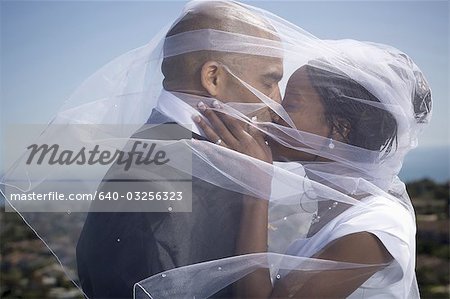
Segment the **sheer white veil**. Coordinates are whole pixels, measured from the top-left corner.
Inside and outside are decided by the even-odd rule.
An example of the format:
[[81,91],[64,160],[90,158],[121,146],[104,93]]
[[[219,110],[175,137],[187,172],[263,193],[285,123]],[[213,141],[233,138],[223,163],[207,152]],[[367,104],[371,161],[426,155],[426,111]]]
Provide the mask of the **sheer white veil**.
[[[268,202],[268,251],[212,256],[195,262],[187,258],[179,264],[135,281],[134,295],[139,298],[208,298],[258,269],[267,269],[273,286],[292,272],[300,272],[309,279],[321,273],[359,269],[363,273],[375,273],[355,290],[373,294],[383,294],[391,288],[402,298],[419,297],[415,274],[415,222],[414,211],[404,185],[398,177],[405,155],[418,144],[418,135],[431,118],[431,91],[423,74],[408,55],[390,46],[353,40],[322,40],[269,12],[236,2],[216,1],[194,1],[187,3],[180,16],[145,45],[122,55],[101,68],[81,85],[47,127],[30,144],[57,144],[62,148],[77,152],[83,147],[87,150],[97,144],[110,151],[129,149],[130,141],[153,143],[169,157],[168,167],[192,179],[191,212],[182,212],[185,206],[173,206],[168,202],[153,211],[147,211],[148,217],[196,217],[196,188],[204,183],[214,188],[202,194],[202,204],[211,215],[220,215],[224,207],[220,192],[232,192],[237,197],[227,199],[233,208],[242,207],[241,196]],[[214,97],[185,90],[171,93],[167,90],[173,77],[196,68],[195,60],[217,60],[235,84],[254,99],[249,103],[239,99],[220,99],[220,111],[245,123],[247,127],[263,133],[274,153],[277,147],[309,154],[316,158],[306,162],[285,158],[268,163],[208,141],[195,138],[159,138],[142,135],[154,113],[162,114],[157,108],[167,92],[197,111],[197,104],[202,101],[212,108]],[[92,202],[70,201],[61,203],[38,201],[13,201],[9,195],[13,193],[42,193],[54,191],[55,183],[70,181],[70,191],[98,196],[107,175],[124,166],[70,164],[45,166],[48,157],[41,163],[28,163],[31,154],[28,148],[1,180],[7,189],[7,203],[17,211],[56,256],[69,277],[81,288],[76,255],[80,236],[94,208]],[[306,72],[314,88],[323,99],[331,122],[335,111],[352,112],[350,131],[356,133],[341,141],[297,128],[287,108],[255,85],[247,76],[248,72],[258,72],[258,61],[254,65],[244,64],[247,59],[281,62],[284,72],[279,85],[282,96],[287,97],[290,78],[294,80],[299,70]],[[315,254],[336,238],[361,231],[373,232],[394,258],[389,264],[354,263],[314,258]],[[157,233],[161,236],[171,234],[171,248],[165,248],[169,253],[181,244],[191,252],[214,252],[220,244],[195,242],[196,226],[186,227],[184,235],[177,235],[174,228],[169,225]],[[119,245],[125,243],[126,235],[141,230],[134,221],[122,232],[111,231],[103,237],[111,238]],[[218,219],[202,215],[201,227],[221,227],[230,229],[234,223],[217,223],[231,218]],[[155,167],[138,167],[134,170],[142,180],[155,177]],[[252,117],[262,109],[269,112],[278,122]],[[227,23],[212,26],[204,20],[226,15]],[[331,238],[321,237],[328,229]],[[104,247],[105,254],[115,248]],[[139,207],[129,213],[140,212]]]

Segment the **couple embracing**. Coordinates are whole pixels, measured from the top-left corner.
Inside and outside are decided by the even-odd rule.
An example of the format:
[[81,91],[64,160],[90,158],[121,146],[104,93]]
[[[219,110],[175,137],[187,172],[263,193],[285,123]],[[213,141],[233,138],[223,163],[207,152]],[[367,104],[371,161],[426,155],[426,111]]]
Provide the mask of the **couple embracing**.
[[[145,55],[136,56],[129,65],[122,66],[127,75],[116,83],[136,87],[140,96],[123,89],[117,120],[132,119],[136,116],[154,126],[133,135],[131,139],[177,144],[189,150],[192,166],[189,170],[177,158],[169,162],[171,175],[189,174],[192,179],[192,211],[127,212],[120,210],[102,213],[92,210],[87,215],[77,246],[78,275],[84,293],[90,298],[163,298],[408,298],[419,297],[415,273],[415,223],[414,212],[404,185],[397,177],[406,153],[416,146],[418,134],[431,117],[431,91],[421,71],[407,55],[390,46],[351,40],[328,41],[320,40],[292,24],[263,10],[235,2],[211,1],[187,3],[183,12],[161,39],[153,41]],[[148,165],[124,174],[122,168],[113,165],[102,179],[99,191],[114,190],[117,180],[144,181],[144,190],[155,191],[173,184],[158,172],[159,180],[149,179],[146,175],[158,173],[157,168]],[[193,138],[178,138],[151,128],[172,123]]]

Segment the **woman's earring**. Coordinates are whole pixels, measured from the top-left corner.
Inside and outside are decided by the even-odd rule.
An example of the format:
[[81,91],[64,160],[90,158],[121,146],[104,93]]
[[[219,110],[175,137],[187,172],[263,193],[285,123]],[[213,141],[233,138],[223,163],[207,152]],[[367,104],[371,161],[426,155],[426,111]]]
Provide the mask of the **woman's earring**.
[[328,145],[328,147],[331,149],[333,149],[335,146],[333,142],[333,140],[331,137]]

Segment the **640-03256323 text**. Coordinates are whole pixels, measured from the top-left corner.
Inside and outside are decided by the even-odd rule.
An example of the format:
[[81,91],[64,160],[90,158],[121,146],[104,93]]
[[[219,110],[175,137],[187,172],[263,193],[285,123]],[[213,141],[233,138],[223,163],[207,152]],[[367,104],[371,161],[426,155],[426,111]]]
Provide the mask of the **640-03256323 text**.
[[151,191],[147,192],[141,191],[127,192],[123,194],[120,192],[96,192],[92,193],[73,193],[67,194],[59,192],[38,193],[34,192],[28,193],[11,193],[9,197],[11,201],[62,201],[68,200],[73,201],[85,200],[89,201],[96,200],[104,201],[124,199],[131,201],[131,200],[152,201],[179,201],[183,199],[183,191],[161,191],[155,192]]

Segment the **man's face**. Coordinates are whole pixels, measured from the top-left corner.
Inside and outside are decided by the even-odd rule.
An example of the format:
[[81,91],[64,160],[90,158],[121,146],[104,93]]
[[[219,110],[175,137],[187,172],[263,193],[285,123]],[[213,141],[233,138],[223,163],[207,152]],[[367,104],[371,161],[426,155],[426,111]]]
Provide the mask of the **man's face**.
[[[231,54],[240,56],[233,60],[233,65],[227,66],[233,74],[226,71],[223,77],[217,98],[224,102],[257,103],[264,103],[253,92],[240,81],[241,80],[273,100],[279,103],[281,102],[281,96],[278,84],[283,75],[283,67],[281,58],[276,58],[263,56]],[[248,116],[257,116],[259,121],[271,121],[268,106],[257,111]]]

